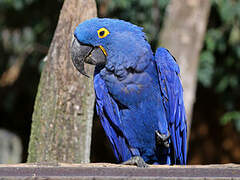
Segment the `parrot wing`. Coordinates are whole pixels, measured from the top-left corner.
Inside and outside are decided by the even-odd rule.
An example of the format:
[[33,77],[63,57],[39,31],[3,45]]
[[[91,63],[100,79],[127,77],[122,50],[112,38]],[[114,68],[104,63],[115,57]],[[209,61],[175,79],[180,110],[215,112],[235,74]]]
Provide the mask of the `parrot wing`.
[[94,87],[96,95],[96,109],[101,121],[101,123],[109,140],[112,145],[115,156],[119,162],[128,160],[131,156],[131,154],[125,137],[121,128],[122,127],[120,119],[120,113],[119,108],[117,104],[113,98],[110,95],[108,91],[104,81],[100,76],[100,74],[95,74],[94,79]]
[[180,72],[179,67],[174,58],[167,49],[163,48],[158,48],[155,55],[155,60],[157,67],[159,78],[160,87],[163,99],[163,103],[166,110],[166,114],[168,123],[169,130],[171,135],[171,140],[173,145],[174,151],[174,160],[176,164],[186,164],[187,150],[187,130],[186,117],[183,99],[183,90],[179,76]]

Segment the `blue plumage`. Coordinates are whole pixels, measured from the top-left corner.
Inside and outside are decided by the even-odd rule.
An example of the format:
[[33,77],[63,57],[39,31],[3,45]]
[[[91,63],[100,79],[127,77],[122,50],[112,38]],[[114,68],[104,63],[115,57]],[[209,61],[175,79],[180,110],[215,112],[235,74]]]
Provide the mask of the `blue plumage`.
[[[153,164],[186,164],[186,143],[187,133],[186,118],[183,100],[183,91],[179,77],[179,68],[176,62],[170,53],[165,48],[158,48],[154,57],[150,46],[141,28],[121,20],[105,19],[95,18],[84,22],[77,27],[74,34],[79,42],[96,47],[100,47],[106,54],[106,64],[101,64],[96,66],[94,78],[94,86],[96,94],[96,108],[102,124],[108,138],[112,144],[113,150],[118,162],[126,161],[134,156],[141,156],[146,163]],[[104,32],[99,34],[98,30],[102,28],[108,34],[104,37]]]

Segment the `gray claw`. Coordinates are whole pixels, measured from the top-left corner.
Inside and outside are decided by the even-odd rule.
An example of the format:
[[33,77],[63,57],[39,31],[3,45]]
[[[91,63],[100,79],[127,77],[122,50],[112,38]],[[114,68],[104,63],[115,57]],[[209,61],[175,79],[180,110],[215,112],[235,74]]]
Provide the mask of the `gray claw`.
[[156,144],[158,145],[162,145],[167,148],[169,148],[170,145],[169,144],[170,133],[169,130],[167,136],[166,134],[162,134],[158,131],[155,131]]
[[149,167],[147,163],[144,161],[142,157],[138,156],[135,156],[130,159],[122,163],[124,165],[136,165],[138,167],[145,168]]

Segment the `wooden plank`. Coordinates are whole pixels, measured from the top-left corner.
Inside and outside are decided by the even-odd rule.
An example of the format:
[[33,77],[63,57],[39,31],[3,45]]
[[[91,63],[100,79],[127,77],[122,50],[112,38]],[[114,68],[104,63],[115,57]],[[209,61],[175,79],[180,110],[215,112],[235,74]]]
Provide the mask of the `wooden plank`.
[[117,179],[122,180],[127,179],[131,180],[136,179],[169,179],[173,180],[180,179],[200,179],[198,180],[207,179],[224,179],[235,180],[240,179],[240,165],[233,164],[217,165],[207,165],[171,166],[165,166],[167,165],[160,166],[152,165],[148,168],[138,168],[133,166],[110,164],[101,163],[83,164],[66,164],[61,163],[57,164],[27,164],[5,165],[0,165],[0,180],[30,179],[39,180],[46,179],[51,180],[55,179],[74,180],[82,179],[86,180],[99,179]]

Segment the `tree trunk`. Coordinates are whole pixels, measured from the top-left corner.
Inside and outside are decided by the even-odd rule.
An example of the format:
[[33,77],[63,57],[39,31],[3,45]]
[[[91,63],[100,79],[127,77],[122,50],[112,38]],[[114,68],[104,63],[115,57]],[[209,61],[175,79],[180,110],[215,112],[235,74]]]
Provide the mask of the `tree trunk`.
[[[69,52],[74,30],[79,23],[85,20],[96,16],[96,5],[94,0],[66,0],[61,11],[58,24],[46,59],[46,63],[42,73],[40,81],[34,109],[29,149],[28,162],[68,162],[72,163],[89,162],[90,156],[91,131],[93,114],[94,96],[93,84],[92,79],[89,79],[79,74],[72,64]],[[88,66],[87,68],[88,74],[93,73],[93,67]]]
[[192,111],[195,100],[195,95],[197,80],[197,76],[198,62],[200,51],[202,47],[210,9],[210,0],[172,0],[169,5],[167,9],[167,14],[162,32],[160,34],[160,39],[161,45],[165,47],[170,50],[170,51],[177,60],[181,70],[181,77],[184,90],[184,99],[187,116],[188,126],[188,139],[190,131]]

